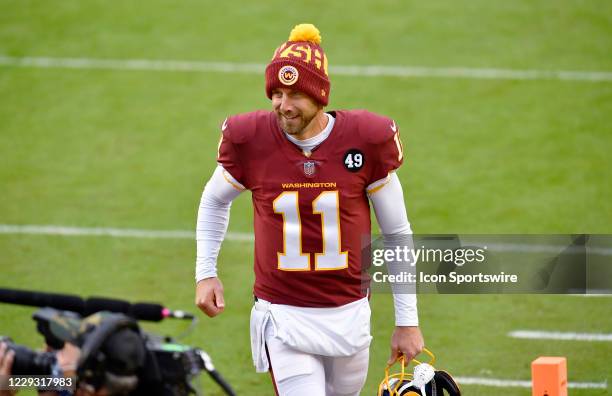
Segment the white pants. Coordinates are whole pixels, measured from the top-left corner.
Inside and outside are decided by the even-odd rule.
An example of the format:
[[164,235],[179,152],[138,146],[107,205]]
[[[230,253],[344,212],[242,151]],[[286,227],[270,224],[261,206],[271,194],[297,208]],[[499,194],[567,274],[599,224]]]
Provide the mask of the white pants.
[[358,396],[365,382],[367,376],[369,356],[369,347],[365,348],[351,356],[333,357],[304,353],[286,345],[272,334],[271,326],[267,326],[265,333],[267,351],[271,365],[271,371],[274,383],[279,396]]

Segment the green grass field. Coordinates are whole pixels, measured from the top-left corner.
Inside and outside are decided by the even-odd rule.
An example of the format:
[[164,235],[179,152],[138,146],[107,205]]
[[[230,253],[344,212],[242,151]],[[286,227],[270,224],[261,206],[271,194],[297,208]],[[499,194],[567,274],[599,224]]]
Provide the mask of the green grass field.
[[[332,88],[330,108],[365,108],[393,117],[401,127],[406,162],[399,172],[413,229],[419,233],[612,233],[612,81],[537,79],[532,80],[334,76],[334,65],[383,65],[612,72],[612,3],[600,0],[442,1],[371,2],[239,3],[148,1],[136,2],[0,0],[0,56],[27,57],[217,61],[265,64],[296,22],[313,22],[320,28],[330,64]],[[214,167],[220,122],[229,114],[270,107],[264,93],[263,74],[23,67],[0,64],[0,224],[130,228],[152,230],[194,230],[199,195]],[[541,355],[567,356],[570,382],[601,382],[612,379],[611,342],[544,341],[511,339],[505,335],[516,328],[612,334],[611,299],[564,296],[489,295],[424,295],[419,297],[420,320],[427,345],[437,354],[439,366],[458,376],[529,380],[531,361]],[[195,243],[191,240],[0,234],[0,286],[161,302],[173,308],[193,311]],[[269,377],[255,374],[251,363],[248,330],[252,280],[252,245],[247,242],[225,241],[218,265],[226,290],[227,310],[214,320],[201,316],[197,329],[181,341],[206,349],[239,394],[272,395]],[[368,381],[362,395],[374,395],[384,369],[394,317],[390,295],[373,295],[372,344]],[[37,348],[42,342],[30,317],[34,309],[3,304],[0,308],[0,334],[11,335],[16,342]],[[233,204],[230,231],[252,232],[251,196],[245,193]],[[465,395],[529,395],[529,389],[464,385]],[[144,327],[159,333],[180,334],[186,325],[172,322]],[[570,389],[571,396],[608,395],[608,389]],[[207,394],[220,395],[207,377],[202,381]]]

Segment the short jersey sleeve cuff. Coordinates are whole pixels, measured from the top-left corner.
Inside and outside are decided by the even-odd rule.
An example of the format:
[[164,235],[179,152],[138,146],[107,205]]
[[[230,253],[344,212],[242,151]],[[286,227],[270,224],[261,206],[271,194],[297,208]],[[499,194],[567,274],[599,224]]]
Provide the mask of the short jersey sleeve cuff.
[[402,165],[403,161],[403,147],[400,140],[399,131],[397,131],[387,139],[375,147],[376,164],[371,173],[368,189],[368,195],[376,191],[369,191],[376,187],[377,183],[384,183],[388,178],[389,173],[394,171]]
[[221,134],[218,149],[217,163],[225,169],[224,176],[231,178],[232,183],[236,184],[236,187],[244,190],[243,175],[243,171],[239,152],[232,140],[232,135],[231,124],[232,118],[228,117],[223,123],[221,127]]

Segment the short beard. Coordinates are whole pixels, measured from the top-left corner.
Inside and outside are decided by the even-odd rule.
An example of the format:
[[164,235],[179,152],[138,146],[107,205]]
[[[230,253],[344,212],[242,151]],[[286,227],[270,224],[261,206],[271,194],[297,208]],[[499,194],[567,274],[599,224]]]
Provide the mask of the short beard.
[[305,117],[303,113],[299,115],[301,121],[298,125],[294,125],[290,126],[287,121],[282,114],[277,114],[277,120],[282,130],[286,133],[293,136],[297,135],[301,135],[304,130],[311,123],[315,117],[317,113],[314,114],[308,118]]

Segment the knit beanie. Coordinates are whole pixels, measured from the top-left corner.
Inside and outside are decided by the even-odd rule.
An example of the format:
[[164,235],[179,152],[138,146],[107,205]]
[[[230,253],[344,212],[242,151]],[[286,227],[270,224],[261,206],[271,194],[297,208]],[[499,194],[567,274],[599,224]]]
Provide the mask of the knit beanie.
[[302,91],[324,106],[328,105],[330,90],[330,82],[328,76],[328,64],[326,55],[320,46],[321,38],[319,30],[313,24],[299,24],[294,27],[290,34],[288,41],[279,46],[275,51],[271,61],[266,68],[266,93],[268,98],[272,99],[272,91],[277,88],[289,88]]

